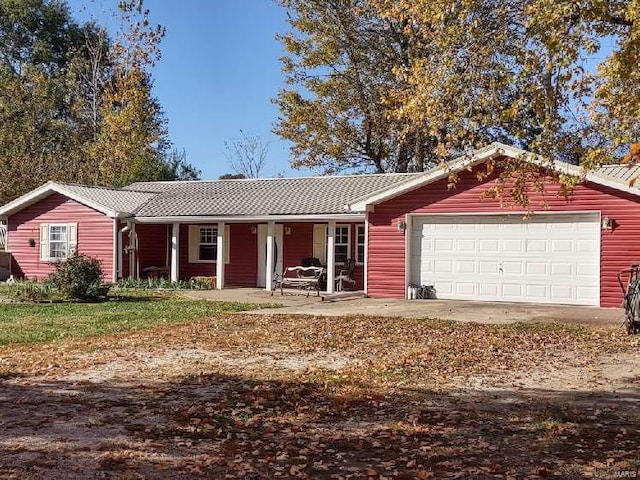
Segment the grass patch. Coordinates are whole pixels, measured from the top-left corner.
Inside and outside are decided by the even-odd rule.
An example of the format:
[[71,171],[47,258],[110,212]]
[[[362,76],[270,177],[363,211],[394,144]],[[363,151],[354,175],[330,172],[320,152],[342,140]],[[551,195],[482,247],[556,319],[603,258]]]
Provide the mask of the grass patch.
[[181,299],[166,295],[162,296],[143,296],[136,293],[132,295],[113,297],[110,301],[99,303],[8,304],[3,304],[0,308],[0,345],[19,343],[28,343],[45,342],[63,338],[79,338],[130,331],[134,331],[216,316],[222,313],[244,311],[259,308],[256,304]]

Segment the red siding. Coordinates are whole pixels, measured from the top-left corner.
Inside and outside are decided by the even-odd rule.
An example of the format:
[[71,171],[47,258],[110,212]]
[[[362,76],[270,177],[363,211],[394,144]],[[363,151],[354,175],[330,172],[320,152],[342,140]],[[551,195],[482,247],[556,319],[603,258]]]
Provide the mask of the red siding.
[[291,235],[284,235],[283,240],[283,268],[300,265],[302,258],[313,257],[313,224],[309,223],[297,223],[295,224],[286,224],[285,227],[291,227]]
[[225,285],[232,287],[256,287],[257,283],[257,234],[251,233],[252,224],[230,224],[230,263],[225,266]]
[[[229,263],[225,265],[225,284],[229,287],[255,287],[257,278],[257,235],[251,233],[251,224],[229,224],[229,234]],[[194,276],[216,276],[216,263],[189,263],[188,250],[188,225],[180,225],[180,231],[179,248],[180,252],[179,267],[181,279],[187,280]]]
[[[170,252],[169,241],[171,233],[171,225],[155,224],[136,224],[136,233],[138,240],[138,258],[141,275],[144,277],[143,270],[148,267],[170,267]],[[125,254],[123,258],[123,263],[129,264]],[[128,239],[126,237],[122,240],[126,243]]]
[[[396,229],[397,219],[404,219],[406,213],[447,213],[486,212],[507,213],[519,210],[502,208],[497,200],[480,199],[481,193],[495,183],[493,179],[480,184],[472,172],[460,173],[456,188],[448,191],[446,179],[405,194],[376,206],[374,212],[369,213],[368,282],[368,294],[373,297],[405,298],[405,235]],[[600,211],[602,215],[615,219],[617,227],[612,231],[603,231],[601,235],[600,302],[602,307],[619,307],[623,298],[615,277],[618,271],[640,261],[640,197],[590,183],[577,186],[568,200],[558,194],[558,185],[549,183],[544,198],[549,208],[545,211],[571,212],[584,211]],[[540,194],[530,191],[532,209],[538,207],[543,198]]]
[[[12,252],[13,262],[12,271],[17,276],[32,279],[43,279],[49,276],[54,270],[54,266],[50,263],[40,261],[40,223],[66,223],[77,222],[78,226],[77,241],[77,248],[78,252],[100,260],[104,274],[104,279],[108,282],[112,281],[113,263],[113,219],[93,209],[57,193],[39,201],[10,216],[8,220],[8,249]],[[35,240],[35,247],[29,247],[29,239]]]

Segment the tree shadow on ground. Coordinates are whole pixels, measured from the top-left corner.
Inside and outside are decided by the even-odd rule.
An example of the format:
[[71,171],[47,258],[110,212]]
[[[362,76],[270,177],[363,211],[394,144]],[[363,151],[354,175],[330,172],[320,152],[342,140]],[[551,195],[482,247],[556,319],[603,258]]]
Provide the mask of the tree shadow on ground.
[[541,478],[549,475],[564,478],[610,478],[622,472],[636,472],[640,463],[639,389],[636,379],[624,393],[597,391],[502,390],[441,393],[416,388],[379,394],[363,385],[352,385],[351,394],[336,393],[321,383],[282,381],[203,373],[171,383],[129,384],[108,380],[99,383],[16,379],[3,381],[0,391],[0,478],[341,478]]

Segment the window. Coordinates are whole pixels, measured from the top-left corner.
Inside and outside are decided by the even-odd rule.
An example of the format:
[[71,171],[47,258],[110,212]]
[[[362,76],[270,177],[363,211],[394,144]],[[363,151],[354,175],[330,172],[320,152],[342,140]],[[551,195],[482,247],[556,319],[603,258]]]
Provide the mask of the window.
[[364,264],[365,260],[365,246],[366,230],[364,225],[358,225],[357,227],[356,250],[357,248],[356,257],[356,263]]
[[[334,256],[336,264],[344,264],[350,258],[351,252],[350,229],[350,225],[338,225],[335,227],[334,248]],[[315,224],[313,231],[313,256],[319,259],[322,264],[326,264],[326,257],[328,229],[326,224]]]
[[[190,225],[188,228],[188,263],[216,263],[218,254],[218,225]],[[230,257],[230,226],[227,224],[224,229],[224,262],[228,265]]]
[[40,224],[40,260],[46,262],[54,262],[64,260],[70,257],[76,251],[77,243],[77,223],[60,223],[56,224]]
[[335,231],[335,263],[345,263],[349,258],[350,248],[349,250],[350,244],[349,238],[350,230],[349,226],[336,226]]
[[217,257],[217,227],[199,227],[199,237],[198,260],[201,261],[216,261]]
[[49,258],[52,260],[66,259],[68,256],[68,242],[67,240],[68,236],[67,225],[49,225]]

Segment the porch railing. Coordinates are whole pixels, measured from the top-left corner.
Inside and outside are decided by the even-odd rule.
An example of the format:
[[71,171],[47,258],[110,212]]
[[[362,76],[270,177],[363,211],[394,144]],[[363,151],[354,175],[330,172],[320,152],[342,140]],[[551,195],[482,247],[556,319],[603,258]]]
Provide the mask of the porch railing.
[[2,224],[0,224],[0,251],[5,250],[6,250],[7,246],[7,229],[6,225]]

